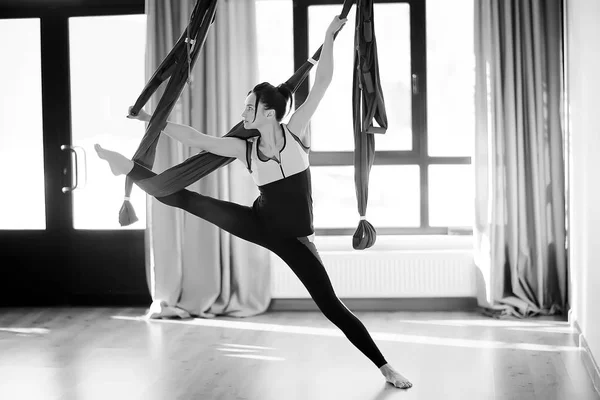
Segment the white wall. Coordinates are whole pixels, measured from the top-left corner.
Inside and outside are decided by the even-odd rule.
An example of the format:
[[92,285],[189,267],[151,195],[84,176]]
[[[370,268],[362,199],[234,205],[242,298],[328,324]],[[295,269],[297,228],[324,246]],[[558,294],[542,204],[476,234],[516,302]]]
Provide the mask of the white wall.
[[570,197],[571,205],[570,220],[571,224],[570,275],[570,298],[572,318],[578,323],[597,363],[600,362],[600,22],[600,0],[570,0],[566,2],[567,24],[567,64],[568,68],[570,137],[571,145]]

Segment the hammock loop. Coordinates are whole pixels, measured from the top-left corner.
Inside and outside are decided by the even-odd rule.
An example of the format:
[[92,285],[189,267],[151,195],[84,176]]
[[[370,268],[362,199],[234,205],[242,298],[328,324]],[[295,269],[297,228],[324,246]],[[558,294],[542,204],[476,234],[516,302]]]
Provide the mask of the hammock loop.
[[376,240],[376,231],[370,222],[362,217],[355,232],[353,236],[353,248],[356,250],[363,250],[369,248],[373,246]]
[[124,200],[119,213],[119,222],[121,226],[127,226],[133,224],[139,220],[131,203],[129,200]]

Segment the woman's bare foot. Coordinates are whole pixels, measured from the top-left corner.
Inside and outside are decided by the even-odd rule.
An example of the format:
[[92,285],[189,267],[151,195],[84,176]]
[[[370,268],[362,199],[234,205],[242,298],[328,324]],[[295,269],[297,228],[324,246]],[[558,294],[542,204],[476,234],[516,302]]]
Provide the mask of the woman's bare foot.
[[119,153],[102,148],[99,144],[95,144],[94,147],[97,153],[100,158],[105,160],[108,162],[112,172],[116,176],[129,173],[133,169],[134,163]]
[[386,364],[380,368],[380,370],[386,379],[386,381],[390,383],[396,387],[403,389],[407,389],[412,387],[412,383],[410,383],[408,379],[393,369],[389,364]]

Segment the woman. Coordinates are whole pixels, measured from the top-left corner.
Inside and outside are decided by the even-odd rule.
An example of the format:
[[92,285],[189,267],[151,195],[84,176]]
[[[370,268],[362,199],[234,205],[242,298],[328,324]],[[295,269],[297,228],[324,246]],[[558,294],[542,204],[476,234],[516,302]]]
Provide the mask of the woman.
[[[336,295],[313,241],[311,184],[308,153],[310,148],[310,132],[306,127],[330,84],[333,74],[333,36],[347,21],[336,16],[327,29],[313,87],[305,102],[291,116],[288,125],[281,123],[293,93],[285,86],[275,87],[266,82],[258,85],[248,94],[242,114],[245,129],[257,129],[261,134],[253,140],[207,136],[190,127],[168,122],[163,132],[189,146],[196,147],[217,155],[236,158],[245,163],[260,191],[260,195],[251,207],[214,199],[185,189],[168,196],[156,198],[162,203],[185,210],[212,223],[236,236],[269,249],[286,262],[303,283],[319,308],[330,321],[340,328],[349,340],[378,367],[388,382],[399,388],[408,388],[413,385],[387,363],[364,326],[352,312],[348,310]],[[99,157],[108,161],[114,175],[127,174],[134,182],[153,176],[153,172],[119,154],[95,145]],[[133,118],[148,121],[151,117],[143,111]]]

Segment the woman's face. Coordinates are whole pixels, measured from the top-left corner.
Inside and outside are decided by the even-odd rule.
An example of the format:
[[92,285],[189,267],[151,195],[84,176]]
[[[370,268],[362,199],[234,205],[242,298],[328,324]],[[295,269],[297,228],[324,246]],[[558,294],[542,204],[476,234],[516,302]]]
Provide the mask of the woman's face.
[[241,115],[242,119],[245,123],[243,125],[245,129],[257,129],[266,123],[270,117],[270,114],[274,114],[274,110],[265,110],[263,105],[260,101],[255,111],[256,94],[252,93],[246,97],[244,106],[244,110]]
[[[244,110],[241,115],[242,119],[244,122],[244,129],[252,129],[253,125],[260,116],[260,113],[256,113],[255,107],[256,97],[255,93],[251,93],[251,94],[247,96],[244,106]],[[258,106],[260,109],[260,104]]]

